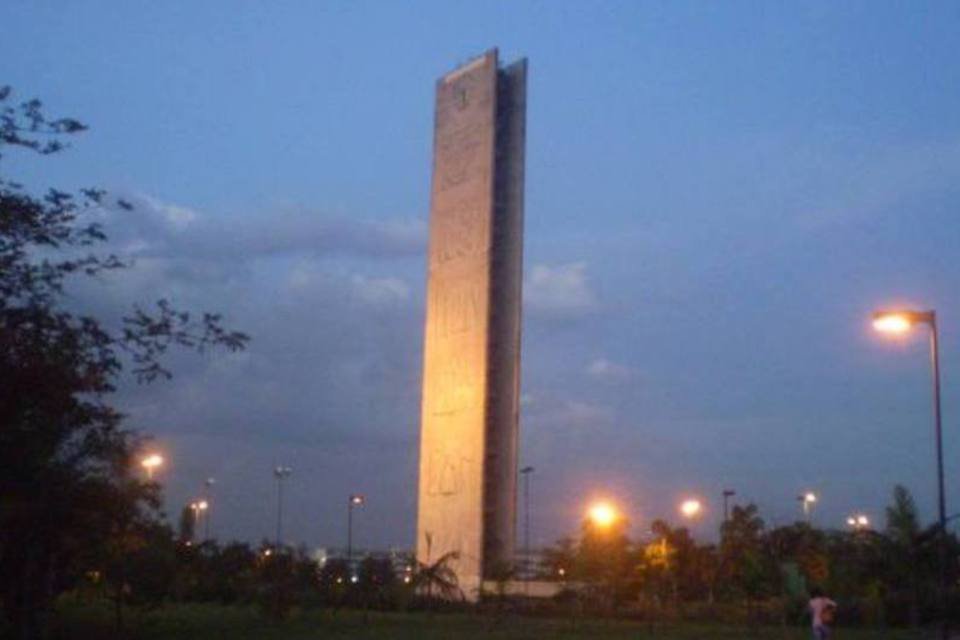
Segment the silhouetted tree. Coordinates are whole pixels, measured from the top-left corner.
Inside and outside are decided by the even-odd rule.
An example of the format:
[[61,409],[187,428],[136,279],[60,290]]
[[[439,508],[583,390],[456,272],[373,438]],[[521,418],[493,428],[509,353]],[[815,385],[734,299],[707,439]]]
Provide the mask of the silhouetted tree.
[[576,544],[573,538],[567,537],[559,540],[552,546],[546,547],[542,554],[539,569],[539,577],[548,580],[565,580],[570,576],[576,561]]
[[[107,402],[126,363],[140,382],[169,376],[160,359],[169,347],[177,345],[201,350],[217,345],[232,349],[242,349],[248,337],[222,328],[218,315],[206,314],[197,319],[161,300],[152,311],[135,307],[115,330],[99,319],[74,313],[64,301],[64,289],[72,278],[93,276],[127,266],[115,256],[95,253],[95,246],[107,237],[98,224],[84,222],[84,214],[108,205],[105,192],[90,188],[76,195],[52,189],[41,197],[0,175],[0,506],[0,597],[5,615],[21,638],[39,637],[44,615],[55,594],[68,587],[84,570],[77,562],[98,555],[90,550],[125,544],[140,523],[155,517],[159,499],[157,485],[134,479],[131,457],[139,444],[138,436],[122,426],[123,416]],[[49,155],[65,148],[61,138],[86,129],[73,119],[47,119],[38,100],[13,105],[9,86],[0,88],[0,162],[7,160],[8,150],[21,149]],[[130,208],[129,204],[117,199],[112,206]]]
[[393,589],[397,582],[397,578],[391,561],[387,558],[377,558],[368,556],[361,561],[358,568],[356,589],[358,596],[358,602],[364,607],[375,607],[382,608],[386,606],[390,599]]
[[195,537],[196,521],[196,516],[193,509],[189,505],[185,505],[180,511],[178,523],[178,534],[179,540],[183,543],[191,543]]
[[214,594],[217,600],[225,604],[229,604],[247,601],[252,598],[254,589],[256,565],[258,558],[256,553],[249,545],[238,542],[233,542],[222,548],[214,558],[210,569],[215,581],[215,587]]
[[889,549],[893,578],[906,588],[911,623],[915,625],[919,623],[921,594],[920,539],[921,527],[915,503],[908,489],[901,485],[895,485],[893,492],[893,503],[886,508],[886,535],[891,543]]
[[765,525],[754,504],[743,506],[734,506],[729,519],[721,526],[720,565],[720,575],[728,592],[743,596],[750,600],[758,598],[776,591],[777,580],[772,578],[775,568],[765,546]]
[[631,581],[633,564],[630,553],[630,545],[626,533],[629,524],[626,518],[620,517],[609,523],[599,524],[588,518],[583,521],[581,528],[581,537],[573,577],[592,585],[594,593],[605,606],[614,607],[625,599]]
[[655,520],[651,525],[651,532],[655,539],[645,547],[644,554],[646,574],[643,581],[662,599],[668,598],[676,602],[707,596],[707,573],[706,557],[698,552],[697,545],[685,527],[673,528],[663,520]]
[[823,531],[815,528],[804,522],[798,522],[793,524],[771,530],[767,535],[767,543],[777,564],[794,563],[808,585],[824,585],[829,577],[830,569],[827,551],[826,536]]

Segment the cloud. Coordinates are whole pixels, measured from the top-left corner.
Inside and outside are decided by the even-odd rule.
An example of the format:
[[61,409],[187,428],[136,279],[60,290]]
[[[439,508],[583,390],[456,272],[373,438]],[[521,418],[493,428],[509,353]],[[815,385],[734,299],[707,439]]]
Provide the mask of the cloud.
[[99,211],[99,215],[113,246],[134,257],[185,257],[195,260],[247,260],[289,256],[381,258],[396,259],[421,256],[426,250],[427,226],[422,218],[375,220],[347,219],[304,208],[285,208],[259,215],[230,218],[203,215],[186,206],[165,202],[147,195],[114,193],[114,202],[122,201],[131,204],[133,208],[107,207]]
[[605,358],[597,358],[590,362],[585,369],[586,374],[591,377],[599,380],[610,381],[618,381],[630,378],[634,373],[633,369],[624,365],[613,362]]
[[193,209],[183,206],[171,203],[165,203],[155,198],[147,196],[140,196],[144,203],[148,204],[150,208],[144,208],[148,214],[153,213],[159,214],[166,223],[173,229],[177,231],[183,231],[192,225],[198,219],[198,214]]
[[160,435],[185,432],[237,438],[270,437],[278,446],[301,440],[341,448],[351,438],[363,437],[372,448],[413,438],[416,432],[404,421],[418,416],[422,308],[413,283],[424,268],[419,260],[404,260],[422,249],[420,223],[415,220],[350,221],[296,213],[258,220],[238,220],[226,226],[217,217],[188,207],[143,196],[128,196],[133,208],[107,207],[96,212],[110,240],[105,248],[133,261],[131,268],[78,282],[69,294],[83,312],[115,322],[135,304],[149,305],[158,298],[169,298],[179,309],[222,313],[225,325],[249,333],[253,341],[242,355],[212,352],[202,357],[174,350],[165,359],[174,373],[173,381],[144,390],[122,381],[118,400],[131,417],[131,427],[144,427]]
[[575,317],[591,313],[598,308],[597,298],[587,279],[584,261],[556,266],[534,265],[525,285],[525,302],[530,311],[548,316],[561,317]]
[[392,277],[376,278],[355,274],[351,279],[355,295],[362,301],[375,306],[402,302],[410,298],[410,287],[401,279]]
[[566,399],[557,399],[552,401],[538,402],[536,406],[530,408],[529,422],[536,426],[547,427],[551,432],[557,429],[578,431],[591,430],[612,425],[615,418],[614,411],[608,407],[580,400]]
[[344,304],[358,302],[364,305],[381,307],[385,305],[401,304],[411,299],[411,287],[404,279],[393,276],[371,276],[356,272],[344,274],[342,270],[325,268],[315,260],[303,259],[291,266],[285,278],[285,289],[289,294],[300,297],[311,297],[320,294],[329,301],[337,299],[341,309],[345,311]]
[[356,256],[366,258],[389,259],[423,255],[426,245],[426,225],[421,219],[412,219],[381,221],[334,218],[304,211],[280,212],[268,223],[260,222],[230,231],[230,252],[263,257],[290,254],[304,254],[316,256]]

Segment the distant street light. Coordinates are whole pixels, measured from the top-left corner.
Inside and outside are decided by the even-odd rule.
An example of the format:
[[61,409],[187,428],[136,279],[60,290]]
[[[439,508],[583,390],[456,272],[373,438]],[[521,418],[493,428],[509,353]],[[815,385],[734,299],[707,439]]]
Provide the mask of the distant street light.
[[813,505],[818,501],[818,496],[814,493],[809,491],[798,496],[797,499],[801,504],[804,517],[809,524],[811,520]]
[[856,531],[863,531],[869,529],[870,523],[868,516],[861,514],[855,514],[847,517],[847,525]]
[[947,585],[946,507],[945,500],[941,414],[938,329],[935,310],[921,311],[901,310],[891,311],[877,311],[873,315],[873,326],[879,332],[896,335],[907,334],[916,324],[927,324],[930,329],[930,353],[933,393],[933,402],[935,429],[938,501],[938,525],[939,531],[938,540],[940,601],[941,627],[941,638],[948,638],[948,632],[946,623]]
[[723,521],[726,522],[729,520],[728,499],[736,495],[735,491],[727,489],[722,491],[723,501],[723,508],[724,510]]
[[620,514],[616,507],[607,501],[600,501],[591,505],[587,513],[588,520],[599,528],[604,529],[608,528],[621,518]]
[[194,523],[194,530],[196,530],[199,524],[200,519],[209,508],[209,504],[207,500],[202,499],[190,503],[190,507],[193,513]]
[[[208,477],[204,483],[204,491],[205,499],[208,503],[212,501],[211,490],[216,480],[212,477]],[[208,510],[205,515],[204,526],[204,540],[210,540],[210,522],[212,510]]]
[[528,589],[529,576],[530,552],[530,488],[529,484],[530,476],[535,470],[533,466],[526,466],[519,470],[524,480],[524,571],[525,593]]
[[154,453],[146,456],[140,461],[141,466],[146,470],[148,480],[152,480],[155,470],[164,464],[165,461],[162,455]]
[[682,502],[679,508],[682,515],[687,518],[690,519],[694,518],[700,515],[702,511],[702,505],[700,501],[696,499],[689,499]]
[[290,466],[276,466],[273,473],[277,481],[278,491],[277,516],[276,535],[275,545],[279,551],[282,542],[282,526],[283,504],[283,487],[285,478],[289,477],[293,470]]
[[347,561],[348,569],[353,573],[352,556],[352,523],[353,517],[352,515],[354,506],[362,506],[365,502],[365,496],[358,494],[351,494],[348,499],[348,515],[347,550]]

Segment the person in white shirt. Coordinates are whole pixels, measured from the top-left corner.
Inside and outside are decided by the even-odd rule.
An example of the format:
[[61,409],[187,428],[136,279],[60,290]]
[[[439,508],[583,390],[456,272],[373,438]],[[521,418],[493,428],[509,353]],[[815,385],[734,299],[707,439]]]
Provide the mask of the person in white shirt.
[[830,625],[833,621],[834,613],[837,606],[835,602],[824,596],[823,592],[818,588],[811,589],[811,598],[809,602],[809,608],[811,613],[813,637],[817,640],[826,640],[830,634]]

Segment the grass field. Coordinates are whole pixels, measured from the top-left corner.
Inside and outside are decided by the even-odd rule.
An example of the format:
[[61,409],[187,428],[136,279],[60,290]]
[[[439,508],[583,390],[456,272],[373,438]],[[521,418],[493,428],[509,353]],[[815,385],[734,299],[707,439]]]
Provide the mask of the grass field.
[[[619,620],[553,619],[471,614],[393,613],[319,610],[299,612],[280,624],[268,622],[255,609],[206,605],[178,605],[148,612],[127,612],[127,632],[122,637],[132,640],[178,639],[187,640],[311,640],[334,639],[379,640],[584,640],[588,639],[633,640],[800,640],[810,638],[808,629],[779,627],[755,629],[693,625],[653,625]],[[53,636],[57,640],[116,638],[113,629],[111,612],[105,607],[67,607],[58,617]],[[918,640],[931,635],[907,630],[837,629],[835,640]]]

